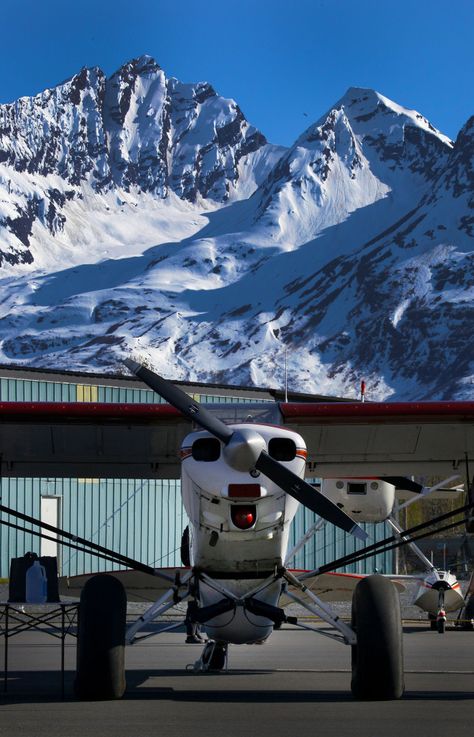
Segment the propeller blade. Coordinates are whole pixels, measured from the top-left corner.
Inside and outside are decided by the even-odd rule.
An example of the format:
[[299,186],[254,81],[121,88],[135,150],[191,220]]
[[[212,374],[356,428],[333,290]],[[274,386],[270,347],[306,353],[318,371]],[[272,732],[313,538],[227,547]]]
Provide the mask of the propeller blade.
[[415,493],[421,493],[424,487],[420,484],[408,478],[404,477],[396,477],[385,476],[380,479],[396,487],[397,490],[407,491]]
[[162,397],[185,416],[213,435],[226,445],[234,433],[229,427],[196,402],[184,392],[170,382],[143,366],[131,359],[125,359],[124,363],[130,371],[143,381],[148,386]]
[[368,538],[367,533],[344,512],[323,494],[266,453],[262,451],[256,463],[256,468],[260,471],[283,490],[305,506],[329,522],[360,539],[364,541]]

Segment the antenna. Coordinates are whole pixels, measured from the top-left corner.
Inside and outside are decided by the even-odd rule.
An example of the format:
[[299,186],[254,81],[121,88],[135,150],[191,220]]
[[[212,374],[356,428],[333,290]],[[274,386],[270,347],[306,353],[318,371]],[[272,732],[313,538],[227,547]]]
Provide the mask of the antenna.
[[364,380],[361,380],[360,391],[360,396],[361,402],[365,402],[365,396],[366,388],[366,384]]
[[284,380],[285,384],[285,403],[289,402],[288,401],[288,376],[287,355],[287,347],[285,344],[285,350],[284,354],[285,360],[284,362],[285,372]]

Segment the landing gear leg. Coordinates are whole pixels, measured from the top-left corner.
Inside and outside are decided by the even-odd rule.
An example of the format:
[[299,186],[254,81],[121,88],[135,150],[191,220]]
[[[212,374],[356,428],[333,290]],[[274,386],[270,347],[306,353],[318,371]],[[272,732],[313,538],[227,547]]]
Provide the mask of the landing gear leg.
[[444,589],[440,589],[438,593],[438,609],[436,619],[437,632],[442,635],[445,631],[446,625],[446,613],[444,607]]
[[210,640],[205,645],[201,657],[194,663],[193,670],[197,672],[222,671],[226,665],[228,652],[228,643]]
[[404,689],[402,630],[399,597],[393,584],[382,576],[374,575],[361,580],[354,591],[352,607],[352,624],[357,636],[357,644],[352,646],[352,679],[351,686],[354,697],[361,700],[376,700],[397,699],[402,696]]

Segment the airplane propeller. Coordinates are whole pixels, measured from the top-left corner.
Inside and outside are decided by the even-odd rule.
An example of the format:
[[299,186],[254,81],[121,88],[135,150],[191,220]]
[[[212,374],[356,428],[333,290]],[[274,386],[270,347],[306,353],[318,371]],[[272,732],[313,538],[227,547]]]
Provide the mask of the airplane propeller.
[[172,383],[131,359],[125,359],[124,363],[128,369],[185,416],[221,441],[224,446],[223,454],[230,467],[240,471],[248,471],[255,469],[261,472],[283,490],[306,507],[336,526],[362,540],[366,540],[368,536],[362,528],[335,504],[320,492],[272,457],[265,451],[266,445],[264,440],[257,431],[251,429],[233,430]]

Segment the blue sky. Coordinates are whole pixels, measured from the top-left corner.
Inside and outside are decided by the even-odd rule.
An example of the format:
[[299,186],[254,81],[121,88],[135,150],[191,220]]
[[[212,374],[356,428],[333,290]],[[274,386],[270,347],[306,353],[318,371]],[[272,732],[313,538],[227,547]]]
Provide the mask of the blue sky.
[[9,102],[21,96],[34,94],[71,76],[83,66],[100,66],[108,76],[127,60],[145,53],[151,54],[169,76],[174,76],[184,82],[210,81],[221,95],[235,98],[249,120],[274,143],[290,145],[303,130],[323,114],[351,86],[373,87],[402,105],[419,110],[446,134],[454,138],[462,125],[474,112],[474,1],[456,0],[450,4],[436,0],[238,0],[72,0],[1,0],[0,19],[3,33],[0,48],[0,102]]

